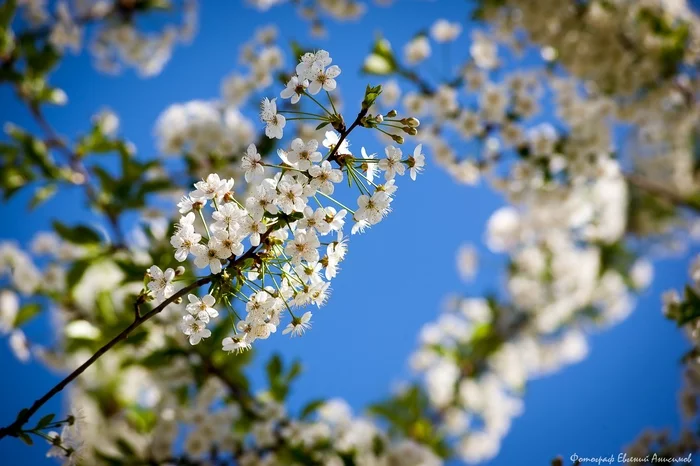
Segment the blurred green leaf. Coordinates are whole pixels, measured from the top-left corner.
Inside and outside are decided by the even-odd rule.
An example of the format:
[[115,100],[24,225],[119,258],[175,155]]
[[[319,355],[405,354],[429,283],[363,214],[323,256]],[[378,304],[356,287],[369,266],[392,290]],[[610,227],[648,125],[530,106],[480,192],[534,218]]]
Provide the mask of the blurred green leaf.
[[31,303],[23,306],[19,311],[16,316],[14,324],[15,327],[19,327],[29,321],[37,315],[41,311],[42,307],[39,303]]
[[95,231],[89,227],[84,225],[78,225],[71,227],[64,224],[58,221],[53,221],[53,227],[58,235],[65,240],[74,244],[86,245],[93,244],[99,244],[101,240],[100,235]]

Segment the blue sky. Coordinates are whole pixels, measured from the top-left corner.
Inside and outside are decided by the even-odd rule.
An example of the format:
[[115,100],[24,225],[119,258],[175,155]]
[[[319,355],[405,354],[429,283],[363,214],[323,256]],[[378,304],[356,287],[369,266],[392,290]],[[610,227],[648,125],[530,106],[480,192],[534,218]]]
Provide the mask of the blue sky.
[[[259,363],[278,350],[288,359],[300,358],[306,367],[292,394],[292,407],[318,397],[343,397],[358,411],[369,403],[386,397],[396,383],[411,376],[406,364],[421,325],[437,316],[446,294],[460,291],[474,295],[499,288],[502,260],[480,248],[484,264],[477,280],[466,286],[457,279],[454,256],[463,241],[480,244],[486,219],[503,201],[484,187],[471,188],[459,186],[431,162],[416,183],[404,178],[389,218],[366,234],[352,238],[349,256],[333,286],[334,292],[329,304],[314,314],[314,328],[301,339],[290,340],[280,334],[256,346]],[[546,465],[555,454],[589,456],[616,454],[645,427],[671,427],[680,424],[676,394],[681,382],[679,359],[687,345],[678,330],[661,316],[659,293],[671,287],[680,287],[686,280],[689,255],[656,261],[656,278],[631,317],[616,327],[592,336],[590,356],[583,362],[530,384],[525,395],[525,414],[516,420],[499,456],[488,465]],[[51,109],[46,114],[62,134],[71,135],[86,128],[91,115],[104,106],[120,114],[121,133],[138,145],[139,157],[150,158],[157,154],[152,134],[154,120],[168,104],[194,99],[218,98],[221,79],[236,67],[239,46],[262,24],[277,23],[283,39],[296,39],[306,45],[328,49],[343,72],[339,80],[348,111],[360,100],[365,84],[381,82],[357,74],[376,33],[382,31],[398,48],[418,30],[427,28],[439,17],[462,21],[466,16],[465,2],[405,0],[388,9],[372,7],[360,22],[330,23],[329,38],[320,40],[307,36],[306,27],[289,5],[261,14],[234,2],[206,2],[201,8],[200,30],[191,45],[178,47],[162,74],[144,81],[129,70],[117,77],[96,73],[87,54],[66,57],[54,77],[54,82],[68,92],[69,106]],[[93,219],[77,189],[60,195],[30,214],[26,209],[27,195],[0,206],[0,239],[27,243],[35,231],[48,228],[53,218],[68,223]],[[0,360],[5,374],[0,385],[0,424],[8,424],[20,408],[28,405],[59,379],[36,363],[19,364],[4,344],[0,343]],[[0,451],[9,466],[55,464],[44,458],[44,446],[30,448],[12,438],[1,442]],[[33,129],[29,115],[6,87],[0,88],[0,118]],[[50,342],[52,331],[47,322],[35,322],[27,331],[31,339]],[[374,139],[360,133],[350,139],[355,146],[382,149]],[[263,368],[251,370],[253,380],[262,381]],[[45,411],[59,410],[59,400],[52,400]]]

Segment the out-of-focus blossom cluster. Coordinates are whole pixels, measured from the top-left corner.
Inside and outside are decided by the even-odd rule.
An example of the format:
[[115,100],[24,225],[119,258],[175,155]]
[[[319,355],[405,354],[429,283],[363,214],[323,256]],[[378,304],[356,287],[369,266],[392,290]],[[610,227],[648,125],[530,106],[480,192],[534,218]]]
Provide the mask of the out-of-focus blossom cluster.
[[[437,64],[444,71],[437,78],[428,71],[463,37],[461,25],[445,20],[436,21],[428,32],[418,34],[396,54],[386,39],[378,39],[363,66],[366,73],[390,76],[378,105],[392,108],[398,103],[422,119],[421,139],[434,158],[459,182],[475,186],[483,179],[503,195],[509,205],[494,212],[486,225],[485,241],[491,250],[510,256],[505,285],[509,303],[471,298],[453,300],[445,314],[422,330],[421,347],[410,361],[423,377],[432,412],[437,412],[462,458],[473,463],[494,457],[511,421],[522,409],[519,394],[528,379],[581,359],[587,353],[586,332],[592,327],[621,321],[633,308],[632,294],[647,287],[654,273],[650,263],[638,257],[627,241],[627,233],[666,234],[689,221],[672,204],[698,192],[693,176],[692,137],[699,117],[693,104],[697,80],[688,65],[695,61],[692,35],[679,32],[694,30],[699,21],[691,14],[645,4],[652,2],[606,2],[606,6],[620,14],[604,25],[608,34],[658,34],[649,30],[649,24],[657,20],[668,26],[660,48],[676,47],[678,52],[669,63],[667,52],[651,48],[639,62],[657,66],[638,83],[623,79],[632,60],[622,59],[609,49],[605,34],[581,41],[581,35],[597,35],[585,16],[604,2],[561,2],[551,8],[531,1],[492,6],[486,2],[477,9],[478,17],[489,19],[489,27],[472,29],[468,55],[456,66]],[[466,278],[472,275],[475,261],[472,253],[461,251],[459,272]],[[526,70],[503,69],[503,63],[518,62],[520,55],[530,56]],[[533,49],[541,54],[540,66],[531,66]],[[544,37],[539,37],[532,23],[540,24]],[[568,61],[585,68],[571,70]]]
[[[112,1],[105,0],[93,1],[80,0],[75,2],[61,1],[53,5],[54,11],[50,11],[47,2],[40,0],[24,0],[19,2],[23,17],[35,30],[48,31],[48,42],[62,53],[67,50],[78,53],[84,45],[85,31],[94,29],[88,47],[94,58],[98,68],[107,72],[118,72],[123,67],[133,67],[143,76],[157,75],[170,58],[174,46],[179,42],[189,42],[195,32],[197,20],[197,0],[187,0],[171,2],[159,2],[158,7],[150,7],[144,2]],[[182,24],[178,25],[167,24],[159,31],[146,31],[139,23],[138,16],[149,10],[158,11],[169,9],[176,11]]]
[[690,266],[689,274],[690,282],[681,294],[675,289],[667,290],[662,296],[662,308],[665,316],[676,323],[691,343],[691,349],[682,357],[683,369],[683,384],[679,396],[679,400],[682,422],[679,431],[646,429],[624,449],[631,459],[630,464],[639,465],[651,462],[678,462],[685,458],[690,458],[700,452],[700,436],[697,429],[700,397],[700,256],[696,256]]
[[[299,14],[304,20],[309,21],[312,34],[316,36],[323,36],[327,34],[327,29],[324,24],[324,20],[329,19],[335,21],[355,20],[360,18],[366,13],[366,4],[358,0],[316,0],[301,2],[290,2],[287,0],[248,0],[249,4],[262,11],[266,11],[275,6],[291,3],[298,4],[297,9]],[[375,0],[376,4],[385,5],[391,3],[392,0]]]
[[222,81],[221,99],[208,101],[196,100],[171,105],[159,116],[155,129],[158,145],[164,155],[184,157],[188,169],[194,177],[203,177],[214,171],[224,176],[236,176],[241,173],[236,162],[240,160],[240,155],[257,137],[253,122],[245,114],[245,104],[249,102],[252,94],[262,91],[272,84],[274,75],[284,64],[283,53],[275,43],[278,31],[273,27],[266,27],[258,30],[255,36],[247,43],[242,46],[240,61],[246,72],[236,71]]

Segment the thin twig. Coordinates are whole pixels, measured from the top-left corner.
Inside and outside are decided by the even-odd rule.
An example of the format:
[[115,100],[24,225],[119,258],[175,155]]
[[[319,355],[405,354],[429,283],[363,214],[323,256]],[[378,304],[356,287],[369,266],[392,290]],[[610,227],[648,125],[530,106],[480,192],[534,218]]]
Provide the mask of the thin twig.
[[[38,410],[52,398],[60,392],[119,342],[127,338],[134,330],[160,312],[166,307],[191,291],[211,282],[214,276],[210,275],[199,279],[176,293],[146,314],[141,315],[138,298],[134,305],[135,319],[131,324],[96,352],[84,363],[57,384],[44,395],[33,403],[30,408],[20,411],[15,421],[11,424],[0,429],[0,439],[9,436],[18,436],[23,427]],[[337,143],[329,155],[328,160],[335,161],[340,165],[338,151],[342,143],[353,130],[360,125],[369,109],[362,109],[350,127],[340,132],[340,137]],[[257,247],[251,247],[242,255],[229,263],[225,269],[229,270],[255,256]],[[48,134],[63,146],[39,111],[34,114],[40,123],[46,123],[46,129],[52,131]],[[260,244],[264,245],[268,236],[272,233],[275,226],[271,226],[261,237]],[[217,371],[217,369],[209,366],[209,370]]]
[[[45,117],[39,105],[25,100],[25,103],[28,107],[34,119],[45,134],[48,141],[66,156],[70,168],[82,176],[88,198],[94,203],[99,206],[99,196],[97,190],[90,180],[90,174],[79,156],[67,145],[63,139],[49,123]],[[104,213],[107,218],[115,237],[115,248],[122,249],[126,247],[125,237],[119,224],[117,215],[111,209],[103,208]]]
[[147,313],[136,319],[127,327],[95,353],[85,362],[57,384],[43,396],[35,401],[30,408],[20,411],[15,421],[8,426],[0,429],[0,439],[9,436],[17,436],[20,432],[22,428],[29,420],[43,405],[60,392],[69,384],[78,377],[101,357],[119,342],[126,339],[133,331],[159,313],[169,305],[179,298],[185,295],[191,291],[212,281],[212,276],[207,276],[199,279],[186,287],[180,290]]
[[338,151],[345,140],[350,133],[358,126],[362,123],[362,119],[367,115],[369,109],[362,109],[358,114],[355,120],[347,130],[340,131],[340,136],[338,141],[331,151],[328,157],[327,161],[334,161],[340,165],[342,165],[339,160]]
[[[15,421],[11,424],[0,429],[0,439],[9,436],[16,436],[21,432],[22,428],[37,411],[47,402],[61,391],[119,342],[127,338],[134,330],[159,313],[169,305],[191,291],[209,283],[214,279],[213,274],[199,279],[186,287],[180,290],[147,313],[139,316],[126,328],[101,348],[84,363],[57,384],[43,396],[34,402],[30,408],[20,411]],[[227,270],[234,268],[255,255],[257,247],[251,247],[242,255],[228,264]],[[261,245],[266,239],[272,232],[274,227],[270,227],[261,237]]]

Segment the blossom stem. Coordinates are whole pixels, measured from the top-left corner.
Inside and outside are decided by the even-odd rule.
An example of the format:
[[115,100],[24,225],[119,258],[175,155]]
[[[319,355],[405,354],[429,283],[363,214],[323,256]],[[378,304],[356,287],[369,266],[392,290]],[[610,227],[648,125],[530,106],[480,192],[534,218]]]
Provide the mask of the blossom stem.
[[332,197],[327,195],[324,193],[320,191],[318,191],[318,193],[332,201],[339,205],[341,207],[352,213],[354,215],[355,213],[356,212],[338,201]]
[[292,311],[286,300],[287,299],[284,299],[280,288],[274,276],[272,276],[272,279],[278,292],[279,297],[281,298],[285,305],[285,306],[294,320],[297,318]]
[[211,237],[206,220],[205,219],[203,214],[202,209],[198,209],[198,213],[201,220],[203,224],[207,235],[207,236],[208,241]]
[[304,94],[307,96],[324,110],[329,116],[333,116],[334,114],[330,112],[327,108],[312,96],[312,95],[305,91]]
[[383,126],[390,127],[398,129],[403,129],[405,125],[400,125],[402,124],[397,125],[390,123],[382,122],[384,123],[381,123],[377,126]]
[[285,170],[289,170],[296,171],[302,173],[307,173],[303,171],[295,168],[294,167],[278,165],[276,164],[265,163],[262,165],[267,166],[277,168]]
[[280,113],[287,114],[285,113],[312,116],[319,118],[319,119],[328,120],[328,117],[324,115],[317,114],[308,112],[295,111],[287,110],[281,110],[277,112]]
[[360,170],[356,170],[356,173],[363,177],[364,179],[374,187],[376,188],[379,186],[372,181]]
[[335,106],[332,98],[329,92],[329,91],[326,90],[326,93],[333,109],[334,113],[334,114],[338,114],[338,113]]
[[362,194],[366,194],[371,195],[369,191],[362,181],[357,177],[356,170],[351,166],[353,165],[347,165],[349,178],[352,178]]
[[377,127],[376,129],[385,134],[393,139],[394,137],[395,136],[391,134],[386,131],[382,130],[381,128]]
[[318,120],[326,121],[328,119],[323,118],[313,117],[291,117],[293,118],[289,118],[285,119],[288,121],[299,120],[309,120],[313,121]]

